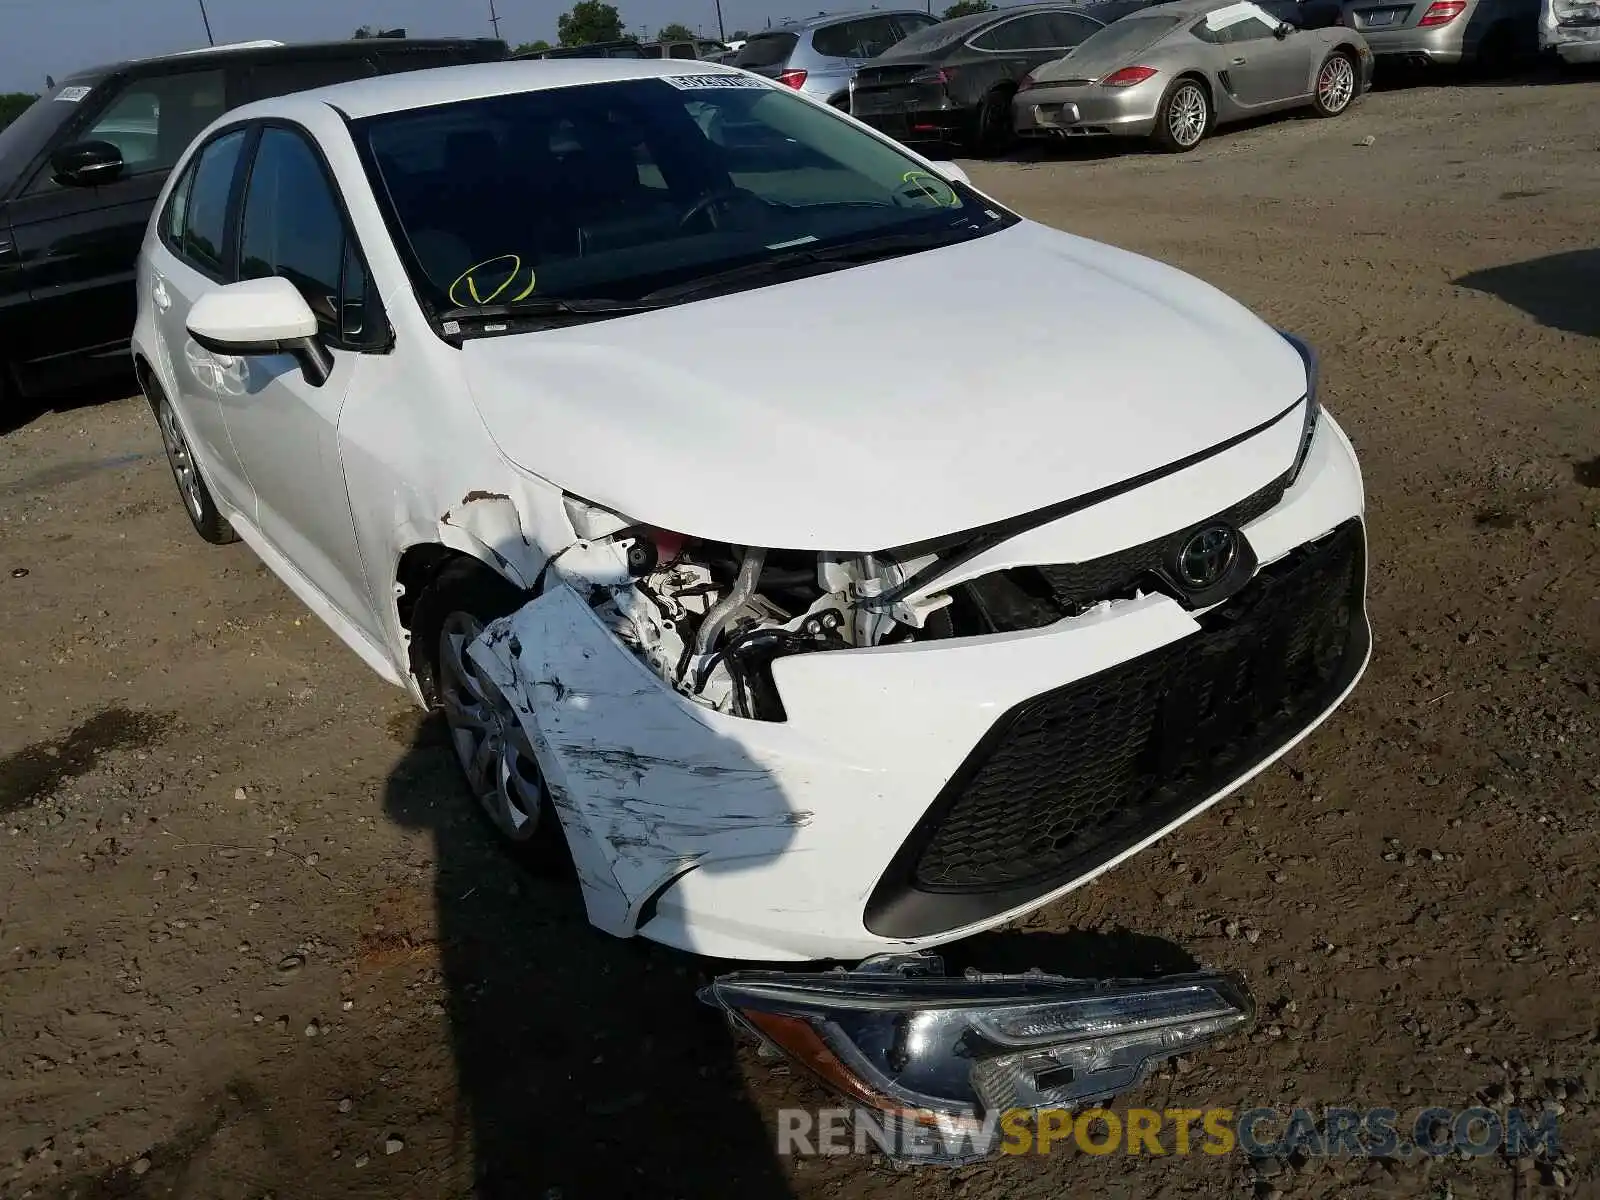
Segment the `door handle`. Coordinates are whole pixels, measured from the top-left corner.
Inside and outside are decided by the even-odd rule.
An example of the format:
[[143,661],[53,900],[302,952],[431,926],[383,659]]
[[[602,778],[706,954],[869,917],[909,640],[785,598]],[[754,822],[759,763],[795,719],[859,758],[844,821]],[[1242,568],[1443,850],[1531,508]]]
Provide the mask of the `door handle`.
[[1230,65],[1244,65],[1247,60],[1243,57],[1237,57],[1230,60]]

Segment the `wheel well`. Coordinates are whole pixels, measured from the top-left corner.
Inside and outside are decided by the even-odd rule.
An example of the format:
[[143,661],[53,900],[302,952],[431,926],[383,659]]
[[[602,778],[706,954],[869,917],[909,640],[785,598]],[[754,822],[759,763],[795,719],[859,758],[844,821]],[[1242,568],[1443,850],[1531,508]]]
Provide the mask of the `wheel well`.
[[439,575],[451,561],[468,556],[459,551],[437,543],[424,543],[409,547],[401,556],[396,568],[395,579],[395,592],[398,617],[402,628],[409,632],[412,627],[412,618],[417,598]]
[[1341,52],[1351,59],[1353,65],[1359,61],[1359,52],[1355,46],[1347,42],[1339,43],[1333,48],[1333,52]]
[[829,98],[827,103],[831,106],[842,111],[849,112],[849,93],[847,89],[838,93]]
[[136,378],[142,393],[154,412],[156,405],[156,400],[152,392],[152,385],[159,389],[159,384],[155,382],[153,370],[151,366],[144,356],[140,354],[134,354],[134,369]]
[[1199,83],[1206,96],[1214,118],[1216,110],[1216,98],[1208,78],[1202,73],[1191,71],[1186,71],[1175,77],[1174,84],[1182,80],[1188,80]]

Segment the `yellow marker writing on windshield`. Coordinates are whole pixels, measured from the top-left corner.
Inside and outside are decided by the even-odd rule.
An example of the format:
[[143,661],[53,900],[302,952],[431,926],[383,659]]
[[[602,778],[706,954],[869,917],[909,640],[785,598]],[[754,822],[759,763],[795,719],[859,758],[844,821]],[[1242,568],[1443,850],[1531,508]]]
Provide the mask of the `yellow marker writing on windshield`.
[[[465,308],[469,304],[458,295],[458,290],[465,282],[471,305],[484,306],[494,303],[502,298],[521,273],[522,261],[518,254],[505,254],[485,260],[466,269],[451,285],[447,293],[451,303]],[[503,281],[486,295],[480,294],[478,285],[480,273],[496,264],[509,262],[511,266]],[[506,303],[518,303],[532,294],[536,286],[535,273],[529,268],[526,286],[515,295],[505,299]]]
[[947,183],[928,173],[918,170],[905,172],[902,178],[903,184],[915,187],[940,205],[948,207],[956,207],[960,205],[959,197]]

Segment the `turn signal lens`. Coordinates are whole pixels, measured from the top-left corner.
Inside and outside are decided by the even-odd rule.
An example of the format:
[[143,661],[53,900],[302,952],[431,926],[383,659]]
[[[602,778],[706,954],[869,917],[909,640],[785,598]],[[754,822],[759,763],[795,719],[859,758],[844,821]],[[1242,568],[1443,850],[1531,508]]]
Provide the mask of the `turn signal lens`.
[[808,73],[805,69],[789,69],[781,72],[777,77],[777,81],[791,88],[798,89],[805,83]]
[[1157,74],[1157,69],[1145,66],[1130,66],[1119,70],[1101,80],[1102,86],[1117,87],[1124,87],[1131,86],[1144,82]]
[[1018,86],[1017,90],[1019,93],[1030,89],[1036,86],[1036,81],[1031,74],[1023,77]]

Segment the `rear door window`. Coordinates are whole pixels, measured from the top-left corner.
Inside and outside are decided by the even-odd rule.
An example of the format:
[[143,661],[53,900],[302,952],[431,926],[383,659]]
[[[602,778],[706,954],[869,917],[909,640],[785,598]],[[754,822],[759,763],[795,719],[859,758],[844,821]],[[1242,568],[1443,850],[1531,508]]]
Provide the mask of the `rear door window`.
[[1050,17],[1055,14],[1038,13],[1019,17],[1003,22],[973,39],[971,44],[978,49],[996,52],[1011,52],[1055,47],[1062,44],[1053,40],[1056,34],[1051,25]]
[[245,85],[246,96],[251,100],[258,100],[373,76],[378,73],[373,63],[363,56],[254,65],[248,70]]
[[1046,48],[1068,48],[1076,46],[1105,26],[1093,18],[1077,13],[1059,11],[1045,14],[1045,18],[1051,40]]
[[198,269],[215,278],[222,278],[225,272],[227,212],[237,167],[246,136],[246,130],[236,130],[216,139],[202,149],[196,161],[192,183],[187,194],[180,254]]
[[786,62],[797,42],[797,35],[793,33],[774,33],[758,35],[749,39],[735,57],[733,65],[742,68],[756,68],[777,66]]
[[818,54],[831,58],[867,59],[877,56],[900,40],[901,35],[893,18],[885,15],[862,18],[816,29],[812,35],[812,44]]
[[896,15],[895,20],[898,27],[899,38],[903,39],[940,23],[938,18],[924,14],[902,13]]

